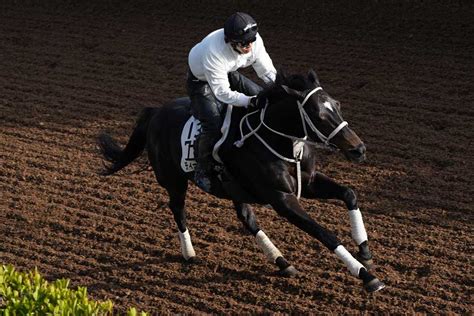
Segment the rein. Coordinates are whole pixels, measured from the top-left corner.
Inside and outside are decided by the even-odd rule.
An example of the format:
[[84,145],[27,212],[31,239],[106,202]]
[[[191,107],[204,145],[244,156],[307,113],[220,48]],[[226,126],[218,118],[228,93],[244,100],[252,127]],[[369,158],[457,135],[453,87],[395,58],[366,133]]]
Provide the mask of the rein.
[[[304,106],[311,96],[318,91],[323,89],[320,86],[308,92],[302,103],[297,100],[298,109],[301,117],[305,137],[301,138],[285,134],[274,129],[267,125],[264,121],[266,110],[268,106],[268,102],[262,110],[257,110],[247,114],[240,120],[240,129],[241,139],[235,142],[234,145],[238,147],[242,147],[246,139],[254,135],[272,153],[279,158],[287,162],[294,163],[297,165],[297,198],[299,199],[301,195],[301,173],[300,162],[303,156],[303,149],[304,147],[299,144],[304,143],[320,148],[334,150],[334,145],[330,143],[330,140],[338,134],[344,127],[348,125],[347,121],[341,122],[327,137],[319,131],[313,123],[304,109]],[[257,132],[263,125],[266,128],[270,131],[276,134],[289,139],[293,141],[294,147],[293,153],[294,155],[294,159],[285,157],[272,148]],[[260,123],[256,128],[252,128],[248,120],[249,116],[257,113],[260,112]],[[306,125],[317,135],[324,145],[307,140],[308,136],[308,133]],[[244,120],[250,132],[245,135],[243,134],[243,125]],[[300,150],[295,150],[297,146]]]

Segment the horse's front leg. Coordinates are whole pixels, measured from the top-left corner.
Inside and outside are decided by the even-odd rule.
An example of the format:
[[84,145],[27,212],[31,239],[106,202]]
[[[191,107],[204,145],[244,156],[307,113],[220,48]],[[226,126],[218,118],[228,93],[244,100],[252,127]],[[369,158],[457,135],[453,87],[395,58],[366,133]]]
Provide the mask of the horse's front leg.
[[303,189],[303,197],[307,198],[328,199],[335,199],[342,200],[346,205],[349,211],[349,216],[351,228],[351,234],[354,241],[355,241],[359,248],[356,258],[369,270],[373,267],[372,255],[369,249],[367,235],[360,210],[357,203],[357,197],[353,190],[348,187],[339,184],[322,173],[316,172],[311,175],[312,176],[305,175],[307,185]]
[[258,245],[265,255],[270,262],[278,266],[280,275],[290,277],[295,275],[299,272],[289,263],[288,263],[281,253],[262,230],[261,230],[257,224],[255,215],[250,205],[234,201],[234,206],[237,212],[237,216],[244,226],[255,238]]
[[368,292],[375,292],[385,287],[385,285],[370,273],[367,270],[361,263],[352,256],[340,242],[334,234],[328,231],[316,222],[303,210],[294,194],[279,192],[278,195],[272,204],[273,208],[278,212],[278,214],[286,218],[290,222],[310,235],[314,237],[324,244],[328,249],[332,251],[342,260],[349,270],[351,274],[359,278],[363,281],[364,287]]

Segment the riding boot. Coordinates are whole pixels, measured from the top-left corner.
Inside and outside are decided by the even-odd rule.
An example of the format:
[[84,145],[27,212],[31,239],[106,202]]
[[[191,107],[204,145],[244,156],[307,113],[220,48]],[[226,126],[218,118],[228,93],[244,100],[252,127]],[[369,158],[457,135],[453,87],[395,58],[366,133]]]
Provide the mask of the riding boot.
[[198,136],[197,143],[197,147],[196,149],[198,153],[197,158],[197,164],[195,170],[194,178],[195,182],[200,188],[209,193],[211,192],[211,180],[214,163],[214,160],[212,156],[212,153],[214,145],[214,136],[210,133],[202,133]]

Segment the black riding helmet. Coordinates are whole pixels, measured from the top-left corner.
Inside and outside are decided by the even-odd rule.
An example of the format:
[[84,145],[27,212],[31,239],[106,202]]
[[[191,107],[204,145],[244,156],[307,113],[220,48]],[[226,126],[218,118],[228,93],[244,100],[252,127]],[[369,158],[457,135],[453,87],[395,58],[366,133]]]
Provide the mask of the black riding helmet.
[[226,42],[243,43],[247,43],[255,41],[258,30],[257,24],[255,20],[249,15],[241,12],[237,12],[230,16],[226,21],[224,25],[224,29],[225,39]]

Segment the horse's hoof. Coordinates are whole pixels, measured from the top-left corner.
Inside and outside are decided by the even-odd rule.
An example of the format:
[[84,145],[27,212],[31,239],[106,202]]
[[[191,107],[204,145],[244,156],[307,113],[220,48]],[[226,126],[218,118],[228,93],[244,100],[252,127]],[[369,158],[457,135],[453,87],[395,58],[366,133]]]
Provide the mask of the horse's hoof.
[[370,260],[360,260],[360,262],[367,270],[368,271],[369,271],[374,268],[374,263],[372,259],[368,259]]
[[355,258],[365,267],[367,271],[369,271],[374,268],[374,263],[372,258],[370,259],[366,259],[362,258],[359,254],[356,254]]
[[369,293],[373,293],[382,290],[384,287],[385,289],[385,284],[378,279],[376,278],[366,283],[368,284],[364,284],[364,289]]
[[199,259],[197,257],[193,256],[194,257],[185,258],[185,262],[188,264],[195,264],[199,262]]
[[278,271],[278,275],[280,276],[287,277],[293,277],[297,275],[298,275],[299,271],[293,266],[291,265],[286,268]]

